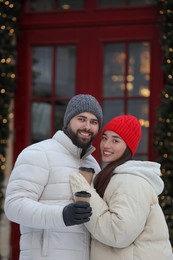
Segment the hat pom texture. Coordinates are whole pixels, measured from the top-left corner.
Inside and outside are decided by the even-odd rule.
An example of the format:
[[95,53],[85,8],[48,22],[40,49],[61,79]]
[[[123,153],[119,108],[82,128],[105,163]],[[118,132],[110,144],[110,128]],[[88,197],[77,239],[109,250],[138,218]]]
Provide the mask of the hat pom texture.
[[139,120],[135,117],[131,115],[121,115],[123,116],[118,116],[109,121],[104,127],[102,133],[103,133],[108,130],[110,130],[114,132],[120,136],[124,141],[127,145],[131,151],[133,156],[138,147],[141,137],[142,133],[142,129]]
[[99,124],[99,128],[103,127],[102,126],[103,120],[103,114],[102,109],[98,101],[93,96],[86,94],[81,94],[74,96],[69,102],[66,109],[64,117],[64,127],[68,127],[67,126],[71,119],[77,115],[82,113],[87,112],[94,114],[98,120]]

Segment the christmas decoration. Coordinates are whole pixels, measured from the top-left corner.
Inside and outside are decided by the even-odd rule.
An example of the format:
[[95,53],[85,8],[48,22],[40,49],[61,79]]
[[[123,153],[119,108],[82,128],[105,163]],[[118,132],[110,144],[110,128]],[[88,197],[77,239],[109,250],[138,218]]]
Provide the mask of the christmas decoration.
[[7,0],[0,0],[0,218],[3,211],[3,207],[2,207],[4,196],[4,189],[3,185],[6,166],[6,154],[7,142],[10,134],[9,125],[10,120],[13,116],[13,112],[10,110],[10,106],[15,88],[15,80],[16,74],[15,76],[16,62],[16,42],[17,22],[17,18],[19,14],[20,1]]
[[161,40],[161,44],[163,51],[163,62],[162,67],[164,74],[164,84],[163,89],[161,95],[161,103],[157,109],[157,116],[158,120],[155,126],[154,135],[154,146],[156,150],[158,155],[157,160],[161,165],[162,177],[165,184],[164,190],[160,198],[160,202],[163,209],[168,226],[170,234],[170,239],[173,246],[173,0],[159,0],[158,4],[160,12],[160,22]]

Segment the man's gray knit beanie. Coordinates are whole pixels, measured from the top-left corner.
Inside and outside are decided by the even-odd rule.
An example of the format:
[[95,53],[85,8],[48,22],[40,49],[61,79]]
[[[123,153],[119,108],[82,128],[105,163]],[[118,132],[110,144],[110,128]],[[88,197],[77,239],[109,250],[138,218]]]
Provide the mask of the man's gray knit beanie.
[[71,119],[77,115],[84,112],[88,112],[94,114],[98,120],[99,124],[99,128],[103,127],[102,126],[103,120],[103,114],[102,109],[100,105],[96,99],[92,96],[88,94],[80,94],[78,95],[77,95],[72,98],[71,99],[68,104],[64,115],[64,128],[66,128]]

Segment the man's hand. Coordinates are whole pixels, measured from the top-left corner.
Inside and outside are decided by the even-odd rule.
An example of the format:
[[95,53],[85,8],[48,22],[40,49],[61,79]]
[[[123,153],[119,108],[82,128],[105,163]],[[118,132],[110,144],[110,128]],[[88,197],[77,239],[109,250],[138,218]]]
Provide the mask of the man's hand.
[[69,226],[82,224],[89,221],[92,214],[92,208],[91,208],[89,203],[87,202],[74,202],[64,207],[63,212],[63,219],[66,226]]

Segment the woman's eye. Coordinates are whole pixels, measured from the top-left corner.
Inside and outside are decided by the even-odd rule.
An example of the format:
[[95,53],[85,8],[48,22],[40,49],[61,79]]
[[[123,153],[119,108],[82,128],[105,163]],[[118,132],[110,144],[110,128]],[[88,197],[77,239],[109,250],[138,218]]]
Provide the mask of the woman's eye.
[[118,140],[114,139],[113,142],[114,143],[118,143]]

